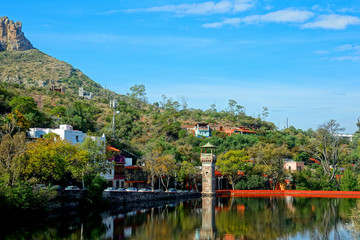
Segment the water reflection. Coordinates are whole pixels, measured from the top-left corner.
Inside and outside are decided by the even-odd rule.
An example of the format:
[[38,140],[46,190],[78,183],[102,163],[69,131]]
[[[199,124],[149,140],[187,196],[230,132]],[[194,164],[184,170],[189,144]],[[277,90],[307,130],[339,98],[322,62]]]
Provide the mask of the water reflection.
[[317,198],[270,197],[268,198],[205,198],[174,204],[170,204],[160,207],[124,213],[113,213],[107,212],[100,215],[91,215],[69,219],[58,220],[53,222],[21,227],[6,235],[4,239],[163,239],[167,240],[174,239],[352,239],[352,234],[350,228],[353,209],[360,209],[360,200],[353,199]]

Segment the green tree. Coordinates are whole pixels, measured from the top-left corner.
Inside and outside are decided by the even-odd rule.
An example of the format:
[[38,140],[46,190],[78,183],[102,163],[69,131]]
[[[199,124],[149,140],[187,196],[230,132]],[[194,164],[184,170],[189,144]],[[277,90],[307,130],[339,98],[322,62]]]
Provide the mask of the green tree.
[[12,187],[16,184],[18,180],[22,179],[22,175],[25,167],[24,156],[25,158],[25,152],[27,148],[27,143],[25,137],[25,133],[16,133],[14,136],[7,134],[2,137],[0,143],[0,176],[4,185]]
[[95,121],[96,115],[100,113],[99,109],[87,103],[85,103],[81,101],[75,101],[72,105],[67,108],[65,112],[65,116],[63,119],[66,123],[72,125],[75,129],[83,131],[83,132],[94,131],[96,127],[96,123]]
[[278,183],[284,182],[287,176],[287,174],[284,168],[284,158],[291,157],[291,153],[288,149],[286,145],[282,145],[278,147],[274,144],[270,144],[258,143],[249,149],[249,155],[257,160],[257,164],[261,164],[266,166],[264,173],[268,175],[272,179],[273,183],[273,189],[275,189]]
[[31,127],[42,126],[49,126],[50,122],[49,118],[46,117],[44,113],[40,112],[37,108],[37,106],[33,98],[31,97],[17,97],[13,99],[12,99],[9,104],[12,108],[13,113],[16,111],[21,113],[22,114],[29,120]]
[[317,129],[315,137],[309,146],[308,150],[312,156],[320,162],[323,169],[324,174],[328,177],[328,181],[331,182],[333,181],[337,172],[340,162],[340,158],[341,152],[345,150],[347,146],[341,143],[341,139],[338,134],[343,130],[335,120],[331,120],[323,124]]
[[222,155],[219,156],[217,161],[216,164],[223,175],[224,175],[228,178],[229,182],[232,186],[232,187],[234,191],[235,187],[237,181],[238,171],[245,171],[245,172],[251,168],[251,167],[248,162],[244,161],[249,159],[249,158],[245,150],[231,150],[226,153]]
[[127,93],[128,98],[129,96],[130,104],[135,108],[139,108],[146,103],[147,103],[147,99],[145,86],[142,84],[139,85],[135,84],[134,86],[130,87],[130,89],[131,93]]
[[344,172],[340,180],[340,187],[341,191],[354,191],[359,190],[358,187],[357,180],[352,170],[348,168],[344,171]]
[[189,182],[192,182],[193,186],[197,187],[196,181],[198,177],[199,175],[200,177],[199,170],[194,164],[189,161],[183,161],[182,163],[181,161],[180,167],[178,170],[177,175],[177,179],[179,182],[183,182],[184,180],[189,179]]

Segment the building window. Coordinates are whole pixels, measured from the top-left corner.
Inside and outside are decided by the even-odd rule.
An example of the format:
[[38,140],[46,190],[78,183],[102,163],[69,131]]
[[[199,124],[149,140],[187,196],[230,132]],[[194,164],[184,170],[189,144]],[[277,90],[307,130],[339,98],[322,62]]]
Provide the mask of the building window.
[[299,173],[302,169],[302,167],[301,166],[297,166],[297,171],[299,171]]
[[291,166],[288,167],[289,171],[291,171]]
[[79,136],[76,136],[76,142],[79,142]]

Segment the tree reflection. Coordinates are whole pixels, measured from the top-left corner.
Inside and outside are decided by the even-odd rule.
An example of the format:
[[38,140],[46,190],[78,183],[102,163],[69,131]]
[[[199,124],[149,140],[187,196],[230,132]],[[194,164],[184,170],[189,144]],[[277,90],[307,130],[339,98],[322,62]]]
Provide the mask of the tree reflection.
[[[335,234],[333,239],[341,239],[337,235],[339,234],[338,227],[340,223],[348,221],[349,212],[354,203],[354,199],[337,199],[315,198],[297,198],[287,197],[283,198],[273,197],[268,198],[235,198],[235,204],[223,204],[230,199],[219,199],[219,205],[224,207],[220,208],[216,218],[216,225],[219,235],[223,235],[230,234],[237,238],[250,239],[265,239],[288,238],[294,237],[298,235],[303,236],[307,236],[312,239],[328,239],[330,233]],[[227,209],[226,206],[232,206]]]
[[[297,239],[346,239],[350,237],[344,226],[352,221],[355,233],[360,232],[360,202],[355,199],[274,197],[262,198],[234,198],[218,198],[207,202],[200,199],[148,209],[124,213],[103,213],[102,215],[94,214],[88,216],[59,219],[50,223],[39,223],[26,227],[20,228],[4,237],[0,235],[0,239],[162,239],[166,240],[177,239]],[[208,230],[211,225],[211,231],[202,231],[203,229]]]

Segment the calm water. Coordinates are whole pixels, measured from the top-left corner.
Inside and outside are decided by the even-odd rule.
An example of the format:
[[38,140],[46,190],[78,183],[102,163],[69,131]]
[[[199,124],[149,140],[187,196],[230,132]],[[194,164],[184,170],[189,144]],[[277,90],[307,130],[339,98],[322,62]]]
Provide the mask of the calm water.
[[351,229],[351,212],[356,206],[357,199],[298,198],[286,197],[272,197],[270,198],[206,198],[188,201],[183,203],[138,211],[114,214],[106,213],[91,215],[84,217],[76,217],[50,222],[19,227],[6,233],[5,239],[162,239],[166,240],[175,239],[358,239],[355,231]]

